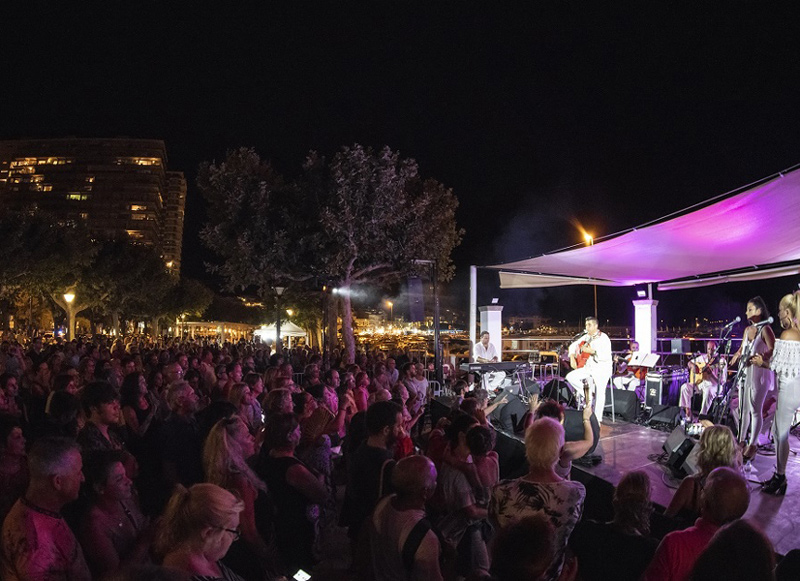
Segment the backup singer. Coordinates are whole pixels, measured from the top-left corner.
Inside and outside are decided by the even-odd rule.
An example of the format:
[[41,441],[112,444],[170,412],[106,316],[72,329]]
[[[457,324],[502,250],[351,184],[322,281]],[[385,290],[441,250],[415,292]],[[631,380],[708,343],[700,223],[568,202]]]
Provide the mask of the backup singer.
[[[588,380],[595,404],[594,412],[598,422],[602,422],[605,400],[605,389],[612,375],[612,359],[611,342],[608,336],[599,329],[598,318],[588,316],[585,320],[585,333],[576,341],[571,344],[569,348],[570,359],[573,370],[568,373],[565,378],[576,394],[579,400],[583,400],[583,380]],[[589,357],[581,368],[577,366],[577,359],[581,354]]]
[[784,330],[775,343],[771,359],[767,359],[764,355],[757,353],[750,358],[751,364],[759,367],[772,369],[776,373],[778,388],[778,404],[773,426],[776,450],[776,466],[774,476],[769,480],[762,483],[762,492],[774,495],[782,495],[786,493],[787,483],[785,473],[789,452],[789,435],[792,425],[795,410],[800,406],[800,324],[797,319],[800,314],[800,291],[783,296],[780,302],[778,314],[781,326]]
[[[741,423],[739,429],[739,442],[747,445],[743,452],[744,460],[751,460],[756,456],[758,435],[761,431],[763,419],[762,410],[767,393],[772,389],[773,375],[770,370],[752,365],[752,358],[748,361],[741,361],[740,365],[746,365],[744,389],[740,389],[739,398],[741,413]],[[766,325],[759,329],[756,324],[770,316],[762,297],[758,296],[747,302],[746,315],[751,325],[745,330],[741,346],[731,360],[733,365],[749,347],[751,355],[760,354],[764,360],[769,360],[775,345],[775,336],[770,326]],[[748,428],[750,433],[748,438]]]

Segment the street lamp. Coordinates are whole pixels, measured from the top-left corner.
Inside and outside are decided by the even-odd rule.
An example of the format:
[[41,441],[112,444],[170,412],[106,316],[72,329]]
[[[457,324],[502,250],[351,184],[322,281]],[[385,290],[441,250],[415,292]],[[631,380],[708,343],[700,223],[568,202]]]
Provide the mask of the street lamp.
[[68,335],[66,340],[70,341],[74,339],[75,329],[75,315],[73,307],[73,303],[76,295],[70,291],[63,294],[66,305]]
[[393,302],[387,300],[386,303],[390,310],[390,322],[393,322]]
[[281,354],[281,314],[280,301],[281,297],[285,290],[285,287],[277,286],[276,285],[275,290],[277,299],[276,302],[276,353]]
[[[595,320],[597,317],[597,285],[595,284],[593,285],[594,305],[594,314]],[[593,236],[585,232],[584,235],[584,240],[588,246],[593,246],[594,242]]]

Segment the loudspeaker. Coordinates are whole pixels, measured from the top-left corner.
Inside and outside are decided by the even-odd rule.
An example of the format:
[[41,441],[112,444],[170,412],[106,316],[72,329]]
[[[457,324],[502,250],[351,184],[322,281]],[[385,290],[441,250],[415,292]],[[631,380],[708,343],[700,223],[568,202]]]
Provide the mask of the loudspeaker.
[[670,344],[671,350],[671,354],[682,354],[691,352],[690,345],[690,340],[686,339],[671,339]]
[[648,420],[648,425],[659,423],[667,424],[672,427],[677,426],[680,420],[681,412],[679,406],[671,406],[659,405],[653,407],[650,418]]
[[522,384],[523,388],[529,396],[536,395],[540,395],[542,390],[540,383],[535,380],[522,377]]
[[507,403],[496,408],[489,415],[489,420],[499,429],[511,433],[516,433],[524,430],[524,423],[525,415],[529,410],[529,406],[521,401],[519,397],[513,393],[507,393]]
[[658,406],[662,406],[662,394],[663,378],[661,373],[657,372],[651,372],[646,375],[645,394],[645,403],[646,407],[653,409]]
[[[611,397],[614,396],[614,410],[616,415],[627,421],[632,421],[636,419],[638,415],[638,411],[639,401],[635,391],[631,391],[614,389],[612,394],[612,389],[607,387],[606,390],[605,401],[607,406],[611,403]],[[605,412],[611,412],[607,408]]]
[[566,404],[573,400],[572,391],[568,383],[564,379],[557,377],[546,383],[542,389],[542,399],[552,399],[561,403]]
[[696,455],[697,453],[694,451],[697,446],[695,441],[687,437],[683,426],[678,426],[672,432],[664,443],[663,448],[669,455],[667,465],[676,476],[682,477],[697,472]]
[[[565,441],[579,441],[584,439],[584,432],[582,411],[567,408],[564,410],[565,418],[564,424],[565,434]],[[599,441],[600,427],[595,414],[591,414],[590,421],[593,434],[593,443],[591,447],[587,452],[587,455],[592,454],[595,450]]]

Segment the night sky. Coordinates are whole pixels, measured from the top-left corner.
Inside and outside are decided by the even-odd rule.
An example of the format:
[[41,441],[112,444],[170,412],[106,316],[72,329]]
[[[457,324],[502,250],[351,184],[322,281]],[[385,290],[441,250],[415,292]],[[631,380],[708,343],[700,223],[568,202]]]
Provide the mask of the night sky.
[[[797,8],[738,1],[721,10],[666,2],[616,3],[611,8],[584,2],[553,2],[532,8],[500,7],[494,3],[366,2],[271,3],[265,2],[219,3],[209,8],[182,2],[86,2],[80,10],[61,2],[32,1],[2,14],[0,36],[5,72],[0,97],[0,139],[72,136],[128,136],[166,140],[170,169],[185,171],[189,182],[183,264],[184,274],[207,279],[202,263],[209,258],[196,239],[206,213],[193,179],[199,162],[222,158],[231,147],[253,146],[287,176],[296,173],[310,148],[329,154],[344,144],[387,145],[418,161],[423,174],[452,187],[461,204],[457,218],[468,234],[454,255],[458,276],[446,289],[446,306],[466,310],[468,266],[520,259],[581,242],[578,223],[597,237],[635,226],[800,163],[800,40]],[[762,293],[771,306],[798,281],[786,277],[775,282],[718,286],[703,290],[661,293],[660,315],[669,321],[696,316],[726,317],[740,312],[747,297]],[[575,319],[591,311],[591,288],[499,292],[495,273],[483,272],[480,278],[480,303],[498,295],[507,312]],[[600,318],[624,324],[631,320],[630,289],[599,289]]]

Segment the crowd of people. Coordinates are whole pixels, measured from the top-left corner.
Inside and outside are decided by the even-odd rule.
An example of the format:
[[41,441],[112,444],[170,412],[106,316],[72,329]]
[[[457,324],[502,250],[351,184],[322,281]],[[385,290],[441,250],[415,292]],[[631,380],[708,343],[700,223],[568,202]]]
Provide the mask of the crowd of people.
[[[571,462],[591,446],[591,404],[584,408],[585,441],[565,442],[564,411],[555,401],[540,402],[526,420],[524,443],[528,472],[520,478],[501,480],[487,392],[454,382],[452,408],[432,422],[425,367],[406,353],[361,352],[351,365],[335,357],[328,366],[317,351],[303,347],[276,353],[261,343],[181,340],[99,339],[44,344],[38,337],[27,346],[10,339],[0,344],[0,465],[0,571],[3,579],[136,579],[255,580],[291,578],[302,570],[325,579],[319,565],[330,539],[339,534],[349,552],[343,578],[393,580],[647,579],[715,579],[711,571],[743,537],[761,549],[758,565],[747,569],[747,579],[774,579],[774,554],[767,538],[743,519],[750,493],[740,471],[741,451],[728,427],[708,428],[701,438],[700,473],[684,481],[666,515],[684,518],[685,527],[657,541],[650,535],[650,480],[644,472],[626,473],[615,490],[612,522],[585,520],[586,488],[570,478]],[[796,341],[799,298],[780,307],[791,328],[781,341]],[[785,371],[779,339],[771,363],[793,383],[797,376]],[[779,442],[777,485],[785,487],[783,448]],[[726,579],[745,579],[729,566]],[[770,365],[770,359],[754,359],[761,368]]]

